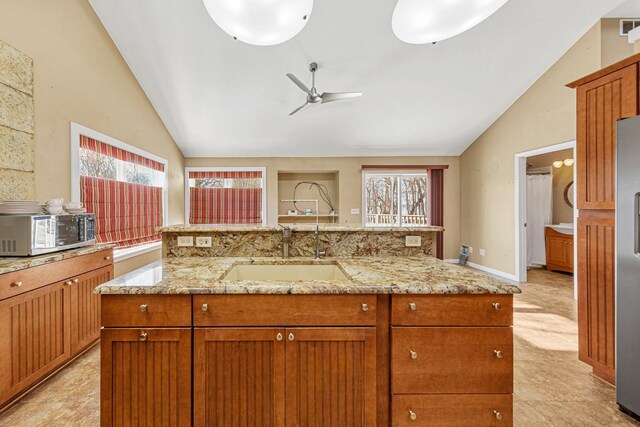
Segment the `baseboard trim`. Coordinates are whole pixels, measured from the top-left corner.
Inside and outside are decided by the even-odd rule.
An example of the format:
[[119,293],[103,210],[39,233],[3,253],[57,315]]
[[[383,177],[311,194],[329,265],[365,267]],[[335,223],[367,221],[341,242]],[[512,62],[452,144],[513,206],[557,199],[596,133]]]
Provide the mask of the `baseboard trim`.
[[510,274],[499,270],[494,269],[478,264],[471,262],[467,262],[468,266],[494,275],[513,281],[517,283],[518,282],[517,278],[514,274]]
[[445,262],[450,263],[457,264],[459,263],[459,259],[444,259]]

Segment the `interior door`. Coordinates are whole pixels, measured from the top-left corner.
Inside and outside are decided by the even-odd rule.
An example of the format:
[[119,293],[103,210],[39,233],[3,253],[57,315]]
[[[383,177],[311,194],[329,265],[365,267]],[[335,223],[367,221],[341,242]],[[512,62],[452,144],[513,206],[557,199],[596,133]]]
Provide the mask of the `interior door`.
[[196,328],[194,332],[194,426],[283,426],[285,410],[285,329],[269,328]]
[[376,425],[376,335],[375,328],[287,328],[286,333],[286,425],[291,427],[325,425],[372,426]]

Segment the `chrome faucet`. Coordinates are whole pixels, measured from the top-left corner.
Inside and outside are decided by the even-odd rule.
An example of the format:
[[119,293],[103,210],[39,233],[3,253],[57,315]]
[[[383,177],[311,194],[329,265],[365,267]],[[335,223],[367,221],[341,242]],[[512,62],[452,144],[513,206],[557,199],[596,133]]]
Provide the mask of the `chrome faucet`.
[[326,255],[326,251],[320,251],[319,246],[319,225],[317,222],[314,234],[315,240],[315,259],[322,259],[320,258]]
[[283,258],[285,259],[289,259],[289,254],[290,242],[292,235],[292,231],[290,227],[286,226],[282,226],[282,231],[283,253]]

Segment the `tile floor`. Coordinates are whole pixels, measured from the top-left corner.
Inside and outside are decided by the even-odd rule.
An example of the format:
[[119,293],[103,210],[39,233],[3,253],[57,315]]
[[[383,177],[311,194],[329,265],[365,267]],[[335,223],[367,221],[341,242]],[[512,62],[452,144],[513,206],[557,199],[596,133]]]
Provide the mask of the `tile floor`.
[[[605,426],[640,425],[617,410],[614,388],[591,374],[591,368],[577,360],[577,318],[576,305],[573,299],[573,280],[570,276],[533,269],[529,275],[529,282],[522,285],[523,293],[515,297],[514,339],[515,343],[514,414],[515,426]],[[0,426],[99,426],[99,346],[91,350],[0,416]]]

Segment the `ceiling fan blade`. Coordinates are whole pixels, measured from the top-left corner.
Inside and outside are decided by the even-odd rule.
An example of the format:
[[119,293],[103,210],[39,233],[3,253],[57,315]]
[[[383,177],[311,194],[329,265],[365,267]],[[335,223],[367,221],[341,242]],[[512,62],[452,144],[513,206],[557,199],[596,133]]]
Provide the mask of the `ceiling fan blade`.
[[322,103],[332,102],[352,98],[363,96],[363,92],[351,92],[335,93],[331,93],[325,92],[321,95]]
[[290,113],[289,112],[289,116],[293,115],[305,107],[308,103],[309,102],[304,102],[306,103],[301,106],[297,108]]
[[310,95],[312,94],[311,90],[294,75],[290,73],[286,73],[287,77],[295,84],[306,93]]

